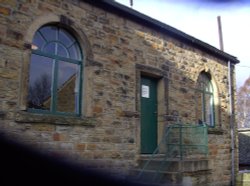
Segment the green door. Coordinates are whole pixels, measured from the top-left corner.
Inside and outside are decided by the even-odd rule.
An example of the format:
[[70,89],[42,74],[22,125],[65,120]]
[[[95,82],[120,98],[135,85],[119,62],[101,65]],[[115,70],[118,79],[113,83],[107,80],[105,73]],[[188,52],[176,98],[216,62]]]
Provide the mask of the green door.
[[141,80],[141,153],[146,154],[153,153],[157,146],[157,80],[150,78],[146,77],[142,77]]

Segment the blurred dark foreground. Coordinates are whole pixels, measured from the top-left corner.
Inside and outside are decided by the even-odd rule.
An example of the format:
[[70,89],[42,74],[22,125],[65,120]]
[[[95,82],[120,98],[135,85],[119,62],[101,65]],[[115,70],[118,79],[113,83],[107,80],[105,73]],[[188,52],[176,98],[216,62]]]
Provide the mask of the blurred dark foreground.
[[8,140],[0,135],[0,145],[1,149],[0,154],[0,170],[1,168],[0,185],[3,186],[15,185],[34,186],[40,185],[47,186],[59,186],[66,185],[73,186],[77,185],[88,186],[127,186],[138,185],[131,182],[127,180],[121,179],[116,178],[111,176],[106,173],[100,172],[95,172],[84,167],[79,165],[56,159],[46,155],[40,153],[21,144]]

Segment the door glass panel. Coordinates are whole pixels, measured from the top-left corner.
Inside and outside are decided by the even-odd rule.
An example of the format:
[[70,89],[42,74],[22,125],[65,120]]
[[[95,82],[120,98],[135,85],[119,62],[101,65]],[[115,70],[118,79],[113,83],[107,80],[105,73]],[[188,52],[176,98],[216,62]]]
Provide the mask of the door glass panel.
[[79,65],[61,61],[59,61],[58,68],[58,72],[57,93],[57,110],[60,112],[78,112],[79,92]]
[[47,57],[40,56],[38,55],[32,54],[31,58],[30,69],[29,81],[28,102],[28,107],[30,108],[46,110],[50,110],[51,96],[51,84],[52,74],[53,60]]

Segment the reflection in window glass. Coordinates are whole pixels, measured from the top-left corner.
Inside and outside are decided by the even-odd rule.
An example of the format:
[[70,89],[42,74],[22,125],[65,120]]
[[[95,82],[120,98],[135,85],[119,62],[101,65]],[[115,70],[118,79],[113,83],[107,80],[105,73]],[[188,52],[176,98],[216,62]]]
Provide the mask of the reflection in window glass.
[[32,54],[30,68],[29,84],[28,99],[28,107],[31,108],[46,110],[50,110],[51,90],[51,86],[52,82],[51,81],[53,60],[49,58],[36,55]]
[[60,29],[59,32],[59,40],[67,47],[71,46],[75,41],[73,37],[64,30]]
[[201,74],[198,79],[197,85],[196,104],[196,113],[197,119],[199,123],[207,124],[209,126],[213,127],[214,125],[215,120],[214,115],[214,105],[213,88],[209,77],[211,77],[205,73],[201,73]]
[[52,41],[58,40],[57,39],[57,31],[58,33],[57,29],[58,31],[57,27],[53,26],[45,26],[47,27],[42,27],[40,30],[40,32],[44,38],[47,42]]
[[58,111],[65,112],[72,112],[76,111],[76,107],[75,102],[78,98],[78,93],[79,81],[79,77],[78,73],[79,73],[78,65],[66,63],[61,61],[59,64],[58,70],[59,70],[58,74],[57,93],[57,107]]
[[199,91],[197,94],[196,101],[197,99],[196,106],[196,114],[198,119],[198,123],[201,123],[199,124],[203,123],[204,119],[203,114],[203,112],[201,108],[203,108],[203,98],[201,93]]
[[70,58],[77,60],[81,59],[81,55],[79,54],[81,54],[79,48],[75,46],[77,46],[77,43],[76,43],[69,48]]
[[56,54],[56,50],[57,46],[56,45],[58,44],[54,43],[48,43],[46,46],[45,44],[44,51],[45,52],[49,54]]
[[36,32],[32,44],[39,48],[32,50],[31,63],[30,61],[29,85],[28,105],[29,109],[45,111],[52,113],[67,113],[80,114],[81,81],[80,83],[82,63],[82,58],[79,46],[76,41],[67,31],[55,26],[45,26]]
[[40,51],[45,44],[45,40],[44,39],[39,32],[36,32],[33,42],[34,45],[38,47],[39,45],[40,49],[39,47]]
[[59,56],[68,58],[69,57],[68,52],[66,48],[60,44],[58,44],[57,47],[57,55],[59,55]]
[[211,107],[210,102],[211,96],[207,94],[205,94],[205,101],[206,105],[204,107],[204,111],[206,115],[205,118],[205,122],[210,124],[211,122],[211,113],[212,115],[211,111]]

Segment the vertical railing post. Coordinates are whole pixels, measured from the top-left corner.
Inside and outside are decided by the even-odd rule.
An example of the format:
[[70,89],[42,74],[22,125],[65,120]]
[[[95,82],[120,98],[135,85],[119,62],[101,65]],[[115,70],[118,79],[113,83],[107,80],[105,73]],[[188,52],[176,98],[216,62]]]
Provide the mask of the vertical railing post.
[[204,143],[205,147],[206,153],[205,151],[206,155],[207,158],[208,154],[208,140],[207,129],[207,125],[204,125],[204,136],[205,142],[204,140],[205,145]]
[[180,160],[184,159],[183,158],[183,154],[182,150],[183,146],[182,139],[182,125],[180,125],[180,129],[179,131],[180,133],[179,135],[180,147],[179,151],[180,149]]

